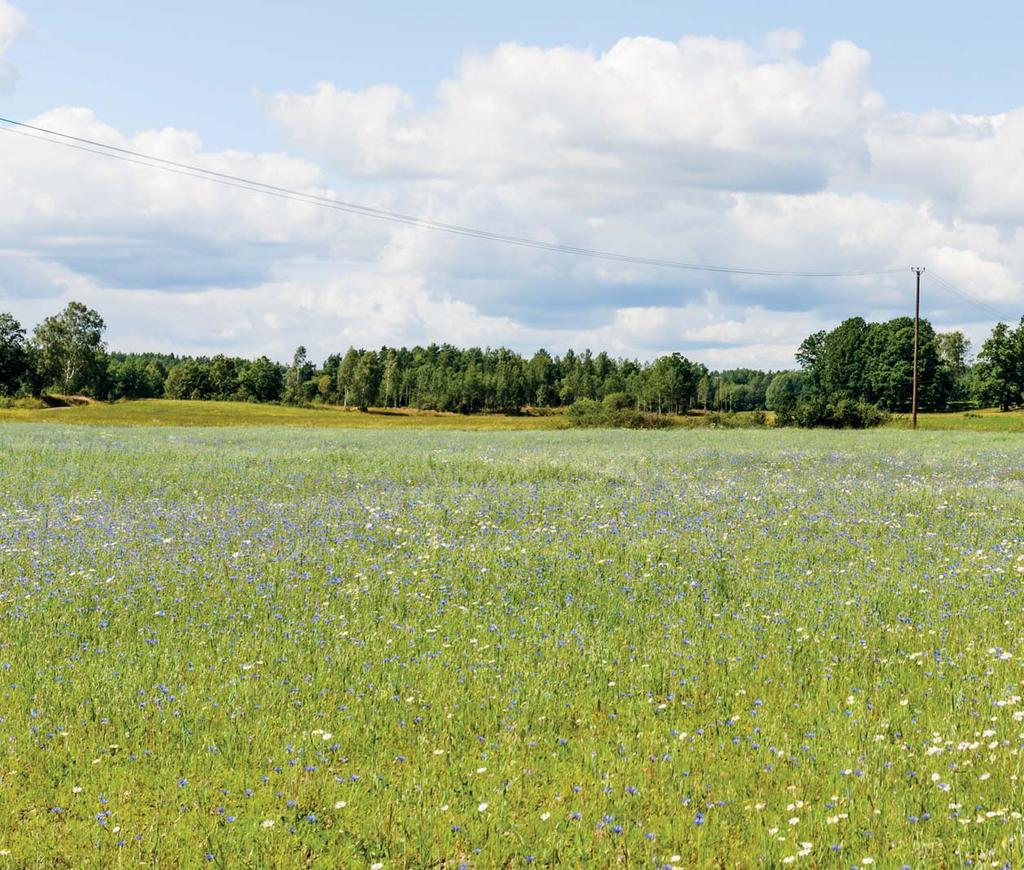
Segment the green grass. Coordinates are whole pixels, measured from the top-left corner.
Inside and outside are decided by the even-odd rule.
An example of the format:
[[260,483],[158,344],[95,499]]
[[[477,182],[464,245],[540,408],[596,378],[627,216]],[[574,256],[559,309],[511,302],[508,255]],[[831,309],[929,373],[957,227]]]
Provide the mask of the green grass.
[[588,866],[852,866],[977,867],[1019,862],[1022,852],[1024,444],[1014,435],[948,432],[602,431],[509,432],[25,425],[0,427],[0,859],[0,866],[441,867]]
[[[37,401],[27,401],[10,408],[0,407],[0,422],[23,422],[128,426],[293,426],[311,428],[406,428],[492,430],[566,429],[569,424],[565,414],[557,412],[512,416],[496,414],[478,415],[375,409],[367,413],[333,407],[308,408],[235,402],[200,402],[165,400],[141,400],[128,402],[75,404],[65,407],[48,407]],[[1024,432],[1024,411],[1005,413],[989,409],[984,411],[919,415],[919,428],[927,430],[954,430],[988,432]],[[672,419],[675,428],[706,428],[709,422],[703,414],[696,413]],[[720,425],[726,428],[753,425],[753,415],[748,412],[722,415]],[[910,415],[897,415],[889,426],[893,428],[910,428]]]
[[[931,430],[946,430],[992,432],[1024,432],[1024,410],[1009,412],[1001,412],[997,409],[987,409],[978,411],[950,413],[939,413],[919,414],[918,423],[920,429]],[[911,428],[911,415],[902,415],[893,421],[892,425],[898,428]]]

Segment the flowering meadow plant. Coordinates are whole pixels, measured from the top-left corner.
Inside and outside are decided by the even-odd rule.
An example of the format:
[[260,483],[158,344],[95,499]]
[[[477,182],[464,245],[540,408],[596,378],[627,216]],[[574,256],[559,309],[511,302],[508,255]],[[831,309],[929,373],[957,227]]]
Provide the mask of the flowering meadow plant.
[[0,430],[0,866],[317,866],[332,867],[679,866],[1000,866],[1021,856],[1024,724],[1021,610],[1024,594],[1024,444],[1012,436],[965,433],[747,431],[511,432],[80,428],[25,424]]

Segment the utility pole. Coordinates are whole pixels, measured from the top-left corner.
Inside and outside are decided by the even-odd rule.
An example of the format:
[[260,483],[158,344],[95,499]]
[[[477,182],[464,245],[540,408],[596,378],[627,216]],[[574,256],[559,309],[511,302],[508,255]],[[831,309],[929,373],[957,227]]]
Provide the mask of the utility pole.
[[925,267],[912,267],[912,271],[916,274],[916,296],[915,309],[912,389],[912,427],[915,431],[917,427],[917,402],[918,380],[918,358],[919,336],[920,302],[921,274],[925,271]]

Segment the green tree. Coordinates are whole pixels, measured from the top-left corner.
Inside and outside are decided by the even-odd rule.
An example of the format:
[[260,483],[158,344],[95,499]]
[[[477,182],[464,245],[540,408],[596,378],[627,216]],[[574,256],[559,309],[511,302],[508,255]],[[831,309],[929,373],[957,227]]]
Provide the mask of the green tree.
[[646,393],[649,406],[661,413],[683,413],[691,407],[696,399],[698,380],[707,373],[704,368],[696,366],[676,351],[675,353],[658,358],[647,373]]
[[969,361],[971,349],[971,343],[960,330],[936,334],[936,347],[940,363],[948,374],[950,380],[949,401],[963,401],[968,399],[970,394],[970,368]]
[[158,383],[153,380],[149,367],[142,358],[133,355],[121,360],[112,359],[108,366],[109,398],[114,399],[135,399],[152,398],[162,394],[162,380]]
[[1008,411],[1013,407],[1021,405],[1024,398],[1024,317],[1015,331],[1002,321],[996,325],[990,337],[983,343],[974,372],[974,390],[977,400],[984,405],[996,405],[1003,411]]
[[797,362],[806,375],[804,391],[810,395],[820,395],[824,393],[824,364],[826,331],[822,330],[814,333],[806,338],[799,347],[795,355]]
[[167,398],[183,400],[205,400],[210,398],[213,392],[210,380],[208,367],[193,359],[185,359],[171,367],[164,385],[164,393]]
[[292,364],[289,368],[285,377],[285,386],[284,401],[293,404],[300,404],[307,400],[303,386],[313,373],[313,367],[308,361],[306,348],[300,345],[294,352]]
[[230,400],[236,397],[239,391],[239,373],[241,366],[239,360],[219,354],[210,361],[208,368],[208,375],[210,383],[211,397],[220,400]]
[[360,354],[353,374],[351,388],[351,395],[352,401],[361,411],[366,412],[371,404],[375,404],[378,398],[378,392],[380,381],[380,369],[376,352],[370,351],[365,351]]
[[398,404],[398,395],[401,378],[398,353],[393,349],[383,351],[384,360],[382,372],[381,391],[385,407],[391,407]]
[[807,373],[800,371],[783,371],[775,375],[767,388],[765,400],[767,409],[776,413],[776,422],[782,425],[788,425],[794,421],[796,410],[803,396],[807,378]]
[[9,313],[0,313],[0,395],[14,395],[24,383],[29,371],[30,360],[24,330],[16,319]]
[[284,386],[284,374],[282,366],[264,356],[262,356],[244,365],[239,374],[239,385],[243,394],[248,400],[258,402],[275,402],[281,399]]
[[558,390],[556,385],[557,375],[557,369],[553,360],[549,353],[543,348],[535,353],[526,365],[526,375],[529,387],[530,401],[541,407],[550,407],[558,402]]
[[868,352],[867,343],[869,328],[863,318],[855,317],[846,320],[825,336],[823,350],[823,386],[829,397],[855,399],[867,394],[867,370]]
[[347,408],[351,400],[355,373],[360,357],[360,352],[351,346],[339,365],[337,372],[337,390],[343,401],[343,405]]
[[696,397],[697,404],[701,406],[705,412],[707,411],[711,388],[709,376],[705,374],[700,379],[697,384]]
[[39,364],[46,384],[57,387],[64,395],[82,391],[94,391],[105,370],[105,347],[102,337],[105,327],[102,317],[95,311],[78,302],[72,302],[59,314],[46,318],[34,331],[33,342],[37,350]]

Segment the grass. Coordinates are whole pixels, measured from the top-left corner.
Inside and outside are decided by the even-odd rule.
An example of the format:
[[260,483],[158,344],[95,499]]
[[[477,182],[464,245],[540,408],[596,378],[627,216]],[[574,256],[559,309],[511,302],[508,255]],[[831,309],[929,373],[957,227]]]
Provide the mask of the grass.
[[537,432],[92,427],[26,424],[0,431],[0,639],[0,867],[121,866],[319,867],[722,866],[985,866],[1020,860],[1022,832],[1024,495],[1024,443],[1007,434],[795,431]]
[[80,404],[58,407],[0,408],[0,422],[29,422],[91,425],[208,427],[245,426],[288,426],[324,428],[406,428],[468,429],[472,430],[562,428],[568,425],[563,415],[532,416],[478,415],[410,411],[399,409],[373,409],[368,413],[334,407],[301,408],[279,405],[236,402],[200,402],[153,399],[125,402]]
[[[951,413],[937,413],[919,414],[918,422],[920,429],[931,430],[947,430],[989,432],[1024,432],[1024,410],[1009,412],[1001,412],[997,409],[983,409],[985,410]],[[900,415],[891,425],[900,428],[910,428],[911,420],[909,415]]]
[[[566,429],[569,424],[563,413],[508,415],[467,415],[394,409],[373,409],[367,413],[333,407],[301,408],[286,406],[231,402],[200,402],[165,400],[148,400],[108,403],[80,400],[73,405],[48,407],[42,402],[20,402],[18,407],[0,408],[0,422],[24,422],[129,426],[225,427],[230,426],[295,426],[309,428],[408,428],[490,430]],[[1005,413],[989,409],[984,411],[919,414],[919,428],[927,430],[954,430],[988,432],[1024,432],[1024,411]],[[704,414],[672,418],[676,428],[702,428],[708,426]],[[722,423],[726,428],[752,425],[752,415],[747,412],[722,415]],[[890,425],[894,428],[910,428],[910,415],[898,415]]]

